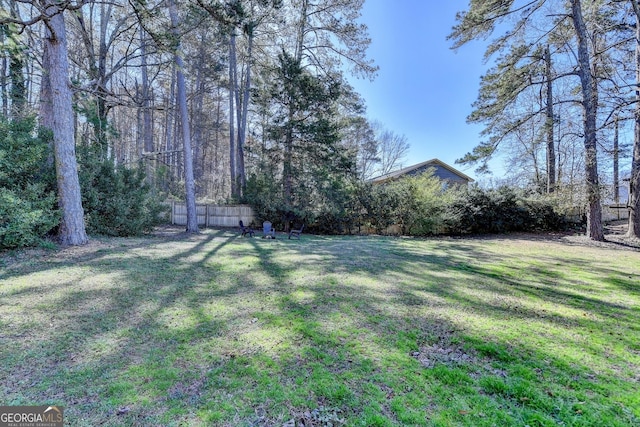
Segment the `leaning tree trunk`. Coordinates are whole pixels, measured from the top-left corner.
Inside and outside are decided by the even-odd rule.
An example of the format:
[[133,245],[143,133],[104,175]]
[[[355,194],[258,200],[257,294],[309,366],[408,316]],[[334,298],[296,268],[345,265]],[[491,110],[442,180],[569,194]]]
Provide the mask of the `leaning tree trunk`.
[[[177,97],[183,141],[185,190],[186,194],[187,222],[186,232],[195,233],[199,232],[197,220],[195,192],[195,184],[193,168],[193,153],[191,145],[191,137],[189,123],[189,117],[186,98],[186,86],[184,74],[184,65],[181,55],[179,42],[175,49],[174,59],[176,66],[177,90]],[[169,5],[173,32],[176,37],[179,37],[177,29],[178,25],[178,17],[175,2],[171,0]]]
[[596,125],[597,101],[590,64],[591,64],[586,33],[586,27],[583,18],[580,0],[571,0],[572,10],[572,19],[576,33],[578,44],[579,75],[581,83],[582,95],[582,102],[584,113],[584,133],[586,189],[588,202],[587,213],[587,237],[595,241],[604,241],[604,234],[602,224],[602,213],[597,165],[597,129]]
[[42,99],[41,110],[42,123],[51,129],[53,133],[54,157],[58,191],[58,201],[62,216],[59,231],[60,242],[64,245],[81,245],[87,243],[88,239],[86,234],[75,150],[73,111],[72,106],[72,97],[68,77],[68,62],[65,24],[63,14],[56,5],[55,0],[43,0],[42,4],[49,17],[44,40],[43,69],[43,77],[45,90],[50,90],[50,97]]

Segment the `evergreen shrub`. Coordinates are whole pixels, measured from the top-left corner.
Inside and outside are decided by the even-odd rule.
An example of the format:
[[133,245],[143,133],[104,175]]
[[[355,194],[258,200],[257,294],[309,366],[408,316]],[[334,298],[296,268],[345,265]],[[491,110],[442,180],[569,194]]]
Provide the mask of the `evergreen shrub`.
[[563,217],[554,210],[552,200],[541,197],[533,197],[520,190],[505,186],[486,190],[476,186],[460,189],[453,201],[449,204],[446,224],[450,233],[457,234],[472,233],[476,234],[491,233],[502,233],[518,231],[546,231],[562,229],[565,223]]
[[49,151],[48,136],[45,132],[36,133],[35,119],[33,117],[11,122],[0,118],[0,249],[17,248],[42,244],[42,239],[58,225],[60,216],[56,206],[55,187],[55,177],[52,162],[46,161]]
[[133,236],[142,234],[150,231],[161,222],[161,214],[165,208],[145,180],[145,174],[142,168],[127,168],[121,165],[115,165],[111,160],[100,160],[90,155],[82,155],[80,177],[86,225],[88,233],[115,236]]
[[282,224],[282,220],[284,213],[283,202],[281,194],[283,192],[278,187],[276,181],[264,173],[253,173],[247,180],[243,202],[251,205],[258,221],[271,221],[274,227],[279,228]]
[[41,244],[43,239],[59,222],[58,210],[54,209],[55,203],[55,193],[44,193],[41,186],[33,185],[30,190],[24,191],[19,193],[0,186],[0,249],[4,249],[34,246]]

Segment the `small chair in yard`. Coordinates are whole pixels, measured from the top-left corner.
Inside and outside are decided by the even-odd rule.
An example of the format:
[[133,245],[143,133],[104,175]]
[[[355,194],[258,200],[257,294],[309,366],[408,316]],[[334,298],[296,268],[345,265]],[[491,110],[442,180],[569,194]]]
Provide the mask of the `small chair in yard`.
[[289,237],[287,238],[291,239],[292,236],[298,238],[296,239],[300,239],[300,236],[303,231],[304,227],[304,223],[299,229],[291,229],[289,232]]
[[250,227],[245,227],[242,220],[239,221],[239,226],[241,230],[241,236],[243,237],[248,234],[252,238],[254,234],[254,230]]
[[276,238],[275,229],[272,228],[272,223],[268,221],[264,221],[266,222],[263,222],[263,238],[275,239]]

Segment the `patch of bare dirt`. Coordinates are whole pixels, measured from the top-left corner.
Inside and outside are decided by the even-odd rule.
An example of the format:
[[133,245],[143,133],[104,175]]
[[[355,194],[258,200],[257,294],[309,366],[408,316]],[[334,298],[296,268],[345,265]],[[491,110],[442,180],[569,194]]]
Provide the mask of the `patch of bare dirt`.
[[169,224],[160,225],[155,227],[151,234],[151,235],[159,237],[172,238],[186,234],[185,231],[185,227],[176,225]]
[[438,341],[430,345],[423,345],[418,350],[411,353],[411,356],[420,362],[424,368],[431,369],[439,365],[443,365],[449,367],[453,367],[467,365],[473,365],[477,370],[469,375],[474,378],[479,378],[484,375],[489,374],[501,377],[507,377],[507,371],[492,366],[492,358],[480,356],[475,350],[468,348],[466,349],[460,344],[453,341],[454,331],[439,331]]
[[476,363],[477,359],[475,356],[468,353],[460,346],[443,343],[435,343],[435,344],[421,347],[420,350],[412,353],[412,357],[416,358],[425,368],[432,368],[439,363],[449,366],[454,365],[460,365],[470,363]]
[[79,246],[60,247],[56,249],[34,248],[28,248],[4,252],[0,252],[0,269],[4,267],[9,271],[34,262],[64,262],[73,259],[81,259],[92,256],[101,250],[115,247],[113,245],[101,240],[94,239],[90,239],[87,244]]
[[605,241],[601,242],[589,239],[584,232],[571,234],[563,236],[561,240],[570,244],[575,244],[583,246],[598,247],[617,250],[627,250],[640,251],[640,239],[627,237],[628,223],[626,219],[609,223],[604,226]]
[[614,250],[625,250],[640,251],[640,239],[636,239],[627,237],[628,224],[626,220],[621,220],[604,225],[605,242],[594,241],[586,237],[586,230],[579,230],[555,232],[525,233],[526,232],[505,234],[499,235],[480,235],[465,237],[458,237],[455,239],[495,240],[496,239],[529,241],[536,242],[552,241],[576,246],[595,247]]

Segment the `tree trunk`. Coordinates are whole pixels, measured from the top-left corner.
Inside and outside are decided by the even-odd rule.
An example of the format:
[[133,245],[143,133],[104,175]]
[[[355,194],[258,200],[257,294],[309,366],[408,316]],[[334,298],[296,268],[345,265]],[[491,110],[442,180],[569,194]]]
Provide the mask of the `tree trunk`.
[[306,33],[307,23],[308,17],[307,13],[309,4],[309,0],[302,0],[302,3],[300,7],[300,20],[298,23],[295,57],[296,61],[301,64],[303,56],[304,44],[304,40]]
[[629,187],[629,206],[628,237],[640,238],[640,85],[640,8],[637,1],[633,0],[632,3],[636,17],[636,49],[635,54],[636,58],[636,92],[634,141],[632,163],[631,173]]
[[93,22],[94,18],[93,9],[89,16],[90,24],[88,29],[84,17],[80,11],[77,11],[75,15],[86,52],[88,63],[88,73],[90,78],[93,82],[93,89],[95,93],[95,111],[90,112],[90,120],[92,118],[95,141],[96,141],[100,158],[105,159],[114,154],[111,152],[108,141],[108,134],[107,117],[110,108],[107,104],[107,98],[108,94],[106,90],[107,77],[106,74],[106,66],[108,50],[107,45],[107,33],[108,21],[111,15],[112,9],[111,5],[100,4],[100,26],[98,36],[98,45],[97,50],[94,45]]
[[289,128],[286,133],[284,148],[283,167],[283,199],[286,213],[285,222],[285,231],[288,232],[290,227],[289,220],[289,215],[293,208],[293,133],[292,126],[293,116],[290,114],[289,121]]
[[[142,130],[143,134],[142,136],[144,151],[147,152],[152,152],[154,149],[153,132],[151,110],[151,103],[150,88],[148,74],[147,55],[146,50],[147,36],[142,26],[140,26],[140,36],[141,42],[140,47],[141,69],[142,99],[142,123],[143,121]],[[148,167],[146,172],[149,172]]]
[[632,167],[629,186],[629,209],[628,232],[628,237],[640,238],[640,99],[640,95],[637,95],[639,98],[636,102],[635,120],[634,143],[632,162]]
[[245,77],[243,92],[242,108],[241,115],[238,120],[238,146],[237,169],[239,191],[239,195],[241,197],[246,186],[246,177],[245,168],[244,149],[246,138],[246,131],[248,110],[248,106],[250,98],[251,80],[251,73],[253,46],[254,35],[253,24],[249,24],[248,39],[248,44]]
[[175,142],[175,122],[174,117],[175,113],[174,109],[175,101],[175,78],[176,74],[175,69],[176,67],[174,63],[172,68],[169,94],[165,101],[165,148],[167,153],[165,155],[165,162],[168,168],[168,173],[165,179],[167,180],[167,189],[174,180],[176,167],[175,156],[173,150],[177,149]]
[[26,101],[27,101],[25,80],[24,75],[24,60],[22,52],[15,52],[11,57],[9,66],[11,82],[11,116],[17,118],[25,117],[26,112]]
[[546,149],[547,163],[547,193],[552,193],[555,191],[556,183],[556,164],[555,149],[554,126],[555,122],[554,117],[553,94],[552,71],[552,67],[550,47],[547,45],[545,52],[546,93],[546,107],[547,145]]
[[620,192],[619,169],[619,121],[617,115],[615,119],[614,130],[613,153],[613,170],[614,192],[614,202],[617,206],[620,202]]
[[[176,66],[177,92],[177,99],[180,117],[183,141],[184,167],[185,190],[186,194],[187,220],[187,225],[186,232],[195,233],[199,232],[197,220],[195,193],[195,183],[193,169],[193,154],[191,144],[191,139],[187,104],[186,97],[186,84],[184,74],[184,66],[180,50],[180,42],[175,48],[174,59]],[[178,17],[176,5],[174,0],[170,0],[169,5],[173,33],[175,37],[179,38],[178,29]]]
[[[204,172],[204,151],[205,147],[204,124],[206,120],[204,109],[204,99],[206,92],[206,78],[205,74],[206,54],[206,49],[207,37],[203,32],[199,41],[199,49],[198,56],[196,60],[196,69],[195,90],[191,104],[193,129],[194,175],[197,183],[201,183]],[[202,194],[202,189],[199,184],[196,188],[196,194]]]
[[[8,117],[8,84],[7,73],[8,63],[6,55],[3,54],[2,57],[0,71],[0,92],[2,99],[2,114],[4,117]],[[0,31],[0,44],[4,46],[6,37],[4,31]]]
[[238,196],[237,185],[236,156],[237,150],[235,140],[235,131],[234,120],[235,114],[234,101],[237,90],[237,73],[236,69],[237,65],[236,56],[236,36],[233,30],[230,36],[229,53],[229,151],[230,167],[231,189],[231,194],[234,198]]
[[578,44],[579,75],[581,83],[582,95],[582,102],[584,113],[584,133],[586,190],[588,203],[587,212],[587,237],[595,241],[604,241],[602,222],[602,211],[600,201],[600,194],[597,164],[597,130],[596,126],[597,102],[593,77],[591,73],[591,60],[588,45],[586,25],[583,18],[580,0],[571,0],[572,10],[572,19],[576,33]]
[[27,97],[24,73],[25,63],[24,46],[20,40],[18,40],[19,35],[15,34],[11,25],[7,25],[8,35],[12,40],[9,44],[9,71],[11,86],[10,94],[11,106],[11,116],[18,119],[26,115],[26,107]]
[[100,31],[97,64],[97,89],[96,97],[97,107],[97,122],[95,128],[96,139],[101,149],[104,158],[109,158],[110,151],[108,136],[108,116],[110,108],[107,104],[107,98],[108,94],[106,86],[107,82],[106,70],[108,50],[107,45],[107,28],[112,10],[112,4],[100,3]]
[[[2,38],[2,45],[4,49],[2,76],[3,81],[2,85],[4,97],[3,106],[6,114],[8,102],[5,92],[7,85],[5,73],[7,64],[8,66],[9,75],[11,86],[9,92],[9,96],[11,108],[9,114],[13,118],[20,119],[26,115],[27,95],[26,81],[24,76],[26,61],[25,51],[29,48],[21,41],[22,34],[15,24],[4,24],[0,27],[0,31]],[[16,6],[12,4],[11,10],[8,12],[13,19],[19,20]],[[8,65],[6,62],[6,56],[8,56]]]
[[42,123],[53,130],[54,155],[58,190],[58,201],[62,216],[59,231],[60,242],[64,245],[79,245],[86,244],[88,239],[86,234],[75,150],[72,97],[68,79],[68,71],[69,67],[67,54],[66,31],[63,13],[57,8],[55,0],[43,0],[42,3],[49,17],[44,39],[43,70],[43,91],[50,90],[50,97],[42,99],[41,110]]

